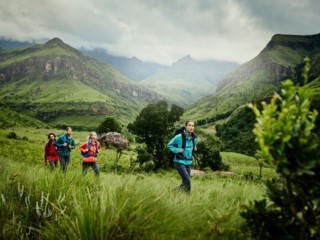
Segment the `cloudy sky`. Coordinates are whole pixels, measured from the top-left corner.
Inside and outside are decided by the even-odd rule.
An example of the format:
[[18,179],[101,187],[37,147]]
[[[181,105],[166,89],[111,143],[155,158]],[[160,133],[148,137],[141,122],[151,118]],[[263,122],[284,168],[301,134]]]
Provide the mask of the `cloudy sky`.
[[78,48],[105,48],[109,54],[130,57],[134,56],[144,61],[152,61],[168,65],[189,54],[195,59],[200,60],[212,59],[233,61],[243,63],[255,57],[264,47],[275,33],[306,35],[320,33],[320,0],[173,0],[32,0],[0,0],[0,37],[22,41],[36,41],[58,37],[71,46]]

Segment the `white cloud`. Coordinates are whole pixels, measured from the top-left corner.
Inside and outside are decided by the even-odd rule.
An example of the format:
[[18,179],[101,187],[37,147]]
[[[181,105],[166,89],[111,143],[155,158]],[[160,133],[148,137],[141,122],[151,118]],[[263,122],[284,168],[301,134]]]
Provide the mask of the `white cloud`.
[[234,61],[242,63],[256,56],[268,42],[274,34],[280,33],[287,34],[314,34],[319,32],[320,16],[316,11],[320,6],[317,0],[281,0],[259,1],[244,0],[208,1],[180,0],[167,1],[147,0],[93,0],[89,1],[75,0],[49,0],[40,2],[36,0],[23,1],[19,0],[1,0],[0,5],[0,27],[2,36],[24,41],[57,37],[74,47],[82,47],[91,48],[98,47],[107,49],[110,54],[130,57],[135,56],[145,61],[152,61],[169,64],[188,54],[197,59],[216,59]]

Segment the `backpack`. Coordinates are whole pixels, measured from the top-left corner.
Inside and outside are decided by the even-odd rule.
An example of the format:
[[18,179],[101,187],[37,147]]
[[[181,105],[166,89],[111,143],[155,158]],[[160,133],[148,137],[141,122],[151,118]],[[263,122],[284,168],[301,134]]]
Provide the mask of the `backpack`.
[[[65,134],[61,135],[63,136],[63,143],[68,143],[67,140],[67,138]],[[64,151],[65,147],[63,146],[58,146],[58,151]]]
[[[185,149],[186,145],[186,137],[184,133],[185,129],[185,127],[181,127],[179,128],[175,131],[174,136],[179,135],[177,134],[181,134],[182,138],[182,148]],[[192,135],[192,140],[193,148],[192,152],[194,150],[195,144],[195,140],[196,136],[193,132]],[[175,154],[178,159],[185,159],[185,156],[184,158],[183,153],[177,153],[179,154]],[[179,147],[176,145],[175,143],[175,147]]]
[[88,151],[87,152],[83,152],[81,151],[82,156],[84,157],[88,157],[92,156],[97,157],[98,150],[99,146],[99,144],[100,143],[96,142],[96,150],[94,155],[89,155],[89,152],[91,143],[89,140],[87,143],[88,147]]

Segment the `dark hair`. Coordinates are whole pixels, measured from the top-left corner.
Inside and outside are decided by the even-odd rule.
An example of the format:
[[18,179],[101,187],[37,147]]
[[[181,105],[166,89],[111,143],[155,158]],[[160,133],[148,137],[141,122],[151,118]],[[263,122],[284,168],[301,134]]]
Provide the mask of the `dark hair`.
[[185,123],[185,126],[187,126],[189,122],[195,122],[191,120],[187,120]]
[[56,137],[57,136],[53,133],[49,133],[48,135],[48,139],[50,139],[50,135],[53,135],[55,139]]

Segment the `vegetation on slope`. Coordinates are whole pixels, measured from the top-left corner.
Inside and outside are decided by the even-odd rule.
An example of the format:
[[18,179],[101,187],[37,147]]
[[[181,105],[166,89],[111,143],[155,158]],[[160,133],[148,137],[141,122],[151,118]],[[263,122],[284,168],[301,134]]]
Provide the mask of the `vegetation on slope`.
[[111,115],[118,118],[124,124],[126,124],[135,117],[138,111],[149,102],[161,98],[157,94],[142,87],[126,78],[112,67],[82,54],[75,49],[65,44],[59,39],[52,39],[45,44],[22,48],[0,54],[0,73],[1,83],[0,94],[3,96],[2,101],[6,102],[11,108],[22,113],[46,122],[54,126],[70,125],[82,129],[96,128],[103,118]]
[[242,105],[250,102],[269,97],[275,92],[279,91],[281,81],[289,78],[297,82],[301,82],[302,76],[304,58],[309,55],[311,61],[310,82],[319,76],[320,62],[320,47],[319,42],[320,34],[316,35],[306,36],[275,35],[262,52],[257,57],[242,65],[227,75],[219,84],[217,91],[213,94],[198,101],[185,113],[185,117],[197,120],[204,123],[208,120],[213,119],[218,115],[222,115],[233,111]]

